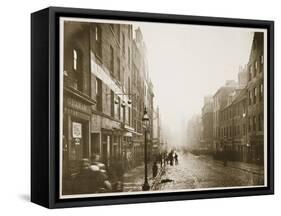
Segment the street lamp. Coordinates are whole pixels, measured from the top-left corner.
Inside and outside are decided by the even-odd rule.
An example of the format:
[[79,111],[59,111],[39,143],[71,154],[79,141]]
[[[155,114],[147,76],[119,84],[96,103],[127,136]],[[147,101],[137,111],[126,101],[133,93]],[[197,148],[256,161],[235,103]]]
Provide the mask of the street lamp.
[[144,158],[145,176],[144,183],[142,189],[144,191],[148,191],[150,188],[148,181],[147,174],[147,131],[149,123],[149,117],[147,113],[146,107],[145,106],[144,113],[142,120],[145,126],[144,133]]

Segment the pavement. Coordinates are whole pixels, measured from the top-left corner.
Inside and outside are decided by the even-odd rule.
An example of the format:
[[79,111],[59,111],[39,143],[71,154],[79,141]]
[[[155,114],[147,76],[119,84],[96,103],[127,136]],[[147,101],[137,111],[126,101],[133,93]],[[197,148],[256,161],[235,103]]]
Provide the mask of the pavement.
[[[123,192],[142,191],[142,187],[144,183],[144,164],[141,165],[136,167],[132,169],[128,172],[124,174],[123,179]],[[158,166],[158,174],[155,179],[154,177],[153,179],[152,172],[152,164],[150,163],[147,168],[148,174],[148,182],[151,187],[151,189],[155,189],[156,187],[156,181],[159,181],[161,177],[160,174],[161,176],[160,170],[161,172],[160,166]]]

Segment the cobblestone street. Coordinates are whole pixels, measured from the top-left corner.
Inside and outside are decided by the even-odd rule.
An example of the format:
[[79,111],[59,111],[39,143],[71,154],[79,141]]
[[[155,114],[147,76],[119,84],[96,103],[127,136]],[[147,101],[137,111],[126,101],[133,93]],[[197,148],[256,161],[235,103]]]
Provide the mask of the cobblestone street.
[[[227,187],[244,186],[263,185],[264,177],[264,171],[263,167],[257,165],[240,162],[228,162],[226,167],[221,161],[214,160],[209,156],[198,156],[190,153],[188,154],[179,154],[179,164],[174,166],[166,165],[160,180],[158,179],[153,190],[172,190],[212,188],[213,187]],[[144,180],[144,165],[135,168],[124,175],[124,192],[141,191]],[[155,179],[152,178],[152,169],[150,163],[148,166],[148,174],[150,187],[154,184]]]
[[211,157],[203,156],[197,156],[190,153],[188,155],[179,155],[179,164],[175,166],[171,166],[167,165],[165,172],[162,177],[162,181],[167,183],[161,183],[159,187],[160,190],[191,189],[200,188],[225,187],[240,186],[263,185],[263,167],[255,165],[238,162],[228,162],[227,166],[223,166],[222,162],[213,160]]

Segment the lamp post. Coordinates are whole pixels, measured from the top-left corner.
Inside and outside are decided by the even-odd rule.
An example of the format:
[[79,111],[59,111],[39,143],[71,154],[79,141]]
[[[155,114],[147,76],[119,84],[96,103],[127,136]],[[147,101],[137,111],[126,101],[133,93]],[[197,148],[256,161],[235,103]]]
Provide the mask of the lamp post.
[[144,113],[142,120],[145,126],[144,133],[144,166],[145,170],[144,168],[145,176],[144,183],[142,187],[143,192],[144,191],[148,191],[150,188],[148,181],[147,172],[147,130],[149,122],[149,117],[147,113],[146,107],[145,106]]

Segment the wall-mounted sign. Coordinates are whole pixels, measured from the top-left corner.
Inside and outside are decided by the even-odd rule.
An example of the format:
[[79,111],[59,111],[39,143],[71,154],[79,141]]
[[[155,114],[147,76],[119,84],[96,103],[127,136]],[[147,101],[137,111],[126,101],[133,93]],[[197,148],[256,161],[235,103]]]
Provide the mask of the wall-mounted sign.
[[82,138],[82,125],[81,123],[73,122],[72,125],[72,134],[73,138]]

